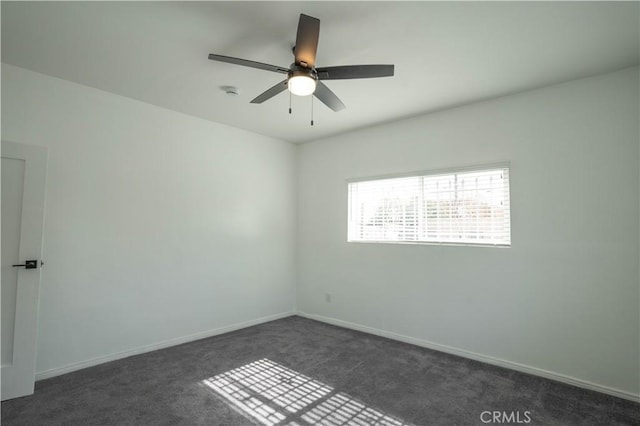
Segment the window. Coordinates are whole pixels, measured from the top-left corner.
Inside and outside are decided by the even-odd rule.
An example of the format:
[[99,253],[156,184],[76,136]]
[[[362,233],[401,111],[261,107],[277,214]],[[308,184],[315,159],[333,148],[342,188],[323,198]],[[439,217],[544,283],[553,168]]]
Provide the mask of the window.
[[370,242],[470,244],[510,246],[509,167],[495,167],[486,169],[451,172],[422,173],[411,176],[352,182],[348,184],[349,207],[348,230],[348,242]]

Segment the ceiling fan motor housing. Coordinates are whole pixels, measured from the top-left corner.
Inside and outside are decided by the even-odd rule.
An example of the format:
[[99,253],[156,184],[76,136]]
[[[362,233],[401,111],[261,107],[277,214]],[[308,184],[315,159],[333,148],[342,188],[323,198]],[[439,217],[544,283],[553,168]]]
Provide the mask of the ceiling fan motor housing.
[[299,77],[297,76],[305,77],[309,77],[317,81],[318,79],[317,73],[315,69],[309,68],[294,64],[292,64],[289,71],[288,76],[289,79],[293,77]]

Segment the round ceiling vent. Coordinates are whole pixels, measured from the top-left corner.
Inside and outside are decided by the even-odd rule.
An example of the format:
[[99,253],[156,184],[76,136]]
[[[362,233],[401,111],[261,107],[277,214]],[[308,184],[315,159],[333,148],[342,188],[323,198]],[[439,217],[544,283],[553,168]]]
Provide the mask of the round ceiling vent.
[[239,94],[239,90],[237,87],[233,86],[222,86],[221,88],[227,95],[232,96],[236,96]]

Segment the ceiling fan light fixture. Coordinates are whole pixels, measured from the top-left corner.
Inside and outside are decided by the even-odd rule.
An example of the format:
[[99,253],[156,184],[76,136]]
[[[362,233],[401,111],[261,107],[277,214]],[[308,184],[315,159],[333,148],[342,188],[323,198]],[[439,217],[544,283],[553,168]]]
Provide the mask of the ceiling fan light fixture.
[[288,80],[287,86],[290,92],[295,95],[300,96],[307,96],[313,94],[316,88],[316,81],[313,77],[308,74],[300,73],[301,74],[294,73]]

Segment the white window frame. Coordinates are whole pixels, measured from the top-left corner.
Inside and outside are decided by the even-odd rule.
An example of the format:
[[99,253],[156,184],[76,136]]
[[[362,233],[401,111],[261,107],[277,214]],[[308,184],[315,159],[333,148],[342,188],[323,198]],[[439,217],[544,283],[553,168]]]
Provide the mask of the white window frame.
[[[357,178],[346,180],[348,214],[347,219],[347,241],[352,243],[397,244],[422,245],[470,246],[477,247],[497,247],[508,248],[512,246],[511,211],[511,196],[510,192],[511,188],[511,170],[509,162],[502,162],[490,164],[423,171]],[[427,240],[411,241],[413,240],[366,240],[353,238],[355,230],[352,228],[356,222],[353,217],[351,198],[351,184],[362,182],[369,182],[411,177],[435,177],[441,175],[461,174],[493,170],[506,169],[507,174],[506,187],[506,198],[508,218],[506,220],[508,227],[508,242],[499,242],[493,243],[485,241],[479,242],[444,240],[439,241]]]

